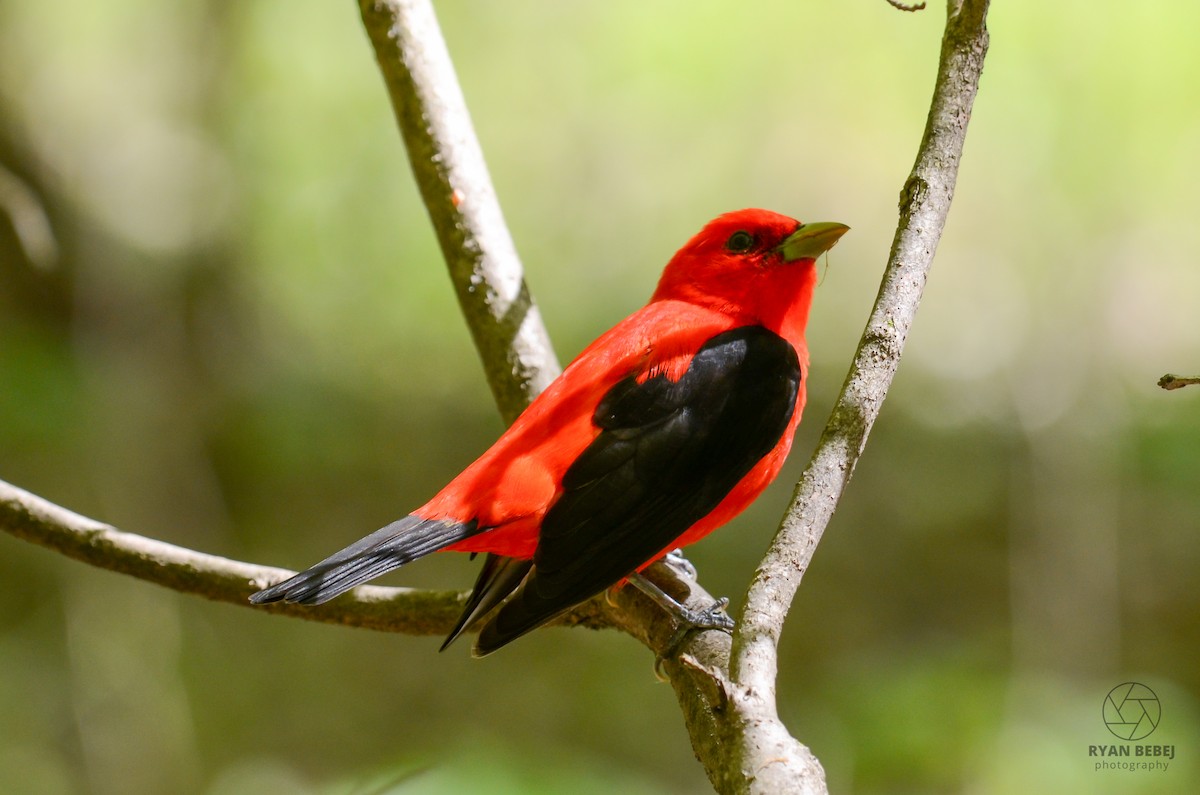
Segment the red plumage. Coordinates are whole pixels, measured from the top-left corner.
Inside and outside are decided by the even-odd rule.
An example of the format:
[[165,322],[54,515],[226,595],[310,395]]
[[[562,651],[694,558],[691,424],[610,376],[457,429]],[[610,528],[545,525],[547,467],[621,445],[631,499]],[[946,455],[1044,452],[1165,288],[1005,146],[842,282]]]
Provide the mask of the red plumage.
[[493,554],[453,637],[511,594],[512,598],[486,626],[479,648],[484,654],[645,567],[670,550],[695,542],[745,509],[777,475],[787,455],[804,405],[808,357],[804,334],[816,279],[814,260],[847,230],[841,224],[807,224],[764,210],[743,210],[718,217],[682,247],[669,262],[649,303],[590,344],[487,451],[413,514],[286,582],[255,595],[253,601],[319,602],[436,548]]

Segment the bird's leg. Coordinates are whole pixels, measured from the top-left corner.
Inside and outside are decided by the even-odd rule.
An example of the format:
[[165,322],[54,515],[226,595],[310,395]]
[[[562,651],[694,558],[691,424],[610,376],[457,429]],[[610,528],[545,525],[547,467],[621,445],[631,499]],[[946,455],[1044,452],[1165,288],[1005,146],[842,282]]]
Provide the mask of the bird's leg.
[[677,601],[648,579],[636,571],[628,577],[628,582],[634,586],[675,618],[678,625],[677,630],[660,656],[660,660],[672,656],[690,632],[710,629],[731,632],[735,625],[733,620],[723,611],[729,602],[728,598],[722,597],[703,610],[693,611]]

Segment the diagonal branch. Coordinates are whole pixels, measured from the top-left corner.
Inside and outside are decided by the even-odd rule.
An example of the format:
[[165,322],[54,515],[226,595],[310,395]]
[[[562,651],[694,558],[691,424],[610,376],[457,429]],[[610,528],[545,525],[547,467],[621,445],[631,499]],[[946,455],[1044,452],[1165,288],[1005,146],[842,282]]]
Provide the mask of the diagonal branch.
[[359,0],[360,12],[374,49],[422,198],[431,218],[463,312],[479,353],[497,405],[508,424],[560,373],[548,334],[525,282],[515,246],[507,229],[450,57],[429,0]]
[[932,105],[916,162],[900,196],[900,220],[878,295],[845,382],[813,458],[800,480],[782,525],[752,583],[738,633],[733,670],[735,678],[748,684],[755,677],[747,667],[766,650],[773,656],[786,611],[857,462],[895,374],[951,204],[962,149],[988,43],[985,22],[988,0],[966,0],[948,19]]
[[[950,1],[930,112],[914,167],[900,195],[900,218],[879,293],[845,382],[813,458],[801,478],[779,531],[753,578],[731,646],[727,680],[715,675],[708,677],[734,714],[708,721],[708,733],[692,734],[708,751],[696,750],[701,759],[723,754],[737,763],[739,777],[728,766],[705,767],[719,791],[824,791],[823,772],[809,750],[790,736],[777,715],[775,692],[778,670],[778,642],[790,604],[861,453],[895,374],[951,204],[959,162],[988,44],[986,24],[988,0]],[[718,672],[720,666],[711,662],[701,667]],[[714,652],[701,651],[712,661]]]

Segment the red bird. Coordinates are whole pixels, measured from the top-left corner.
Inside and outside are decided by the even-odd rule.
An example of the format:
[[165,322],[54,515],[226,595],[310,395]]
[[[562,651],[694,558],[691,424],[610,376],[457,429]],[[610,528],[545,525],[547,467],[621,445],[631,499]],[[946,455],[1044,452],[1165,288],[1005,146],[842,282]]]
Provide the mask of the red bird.
[[801,416],[809,358],[804,335],[816,279],[814,259],[831,248],[849,227],[838,223],[802,223],[773,212],[751,209],[722,215],[705,226],[668,262],[650,302],[589,345],[478,460],[471,464],[428,503],[311,568],[250,597],[255,604],[281,601],[316,605],[413,560],[439,550],[489,553],[459,622],[442,648],[485,616],[474,653],[486,655],[580,603],[628,579],[646,585],[637,573],[671,550],[695,542],[745,509],[779,473]]

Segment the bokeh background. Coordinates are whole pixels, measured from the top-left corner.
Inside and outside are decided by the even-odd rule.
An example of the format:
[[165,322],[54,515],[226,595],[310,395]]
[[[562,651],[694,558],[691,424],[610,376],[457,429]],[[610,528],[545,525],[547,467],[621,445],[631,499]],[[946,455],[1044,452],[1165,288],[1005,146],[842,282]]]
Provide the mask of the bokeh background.
[[[1200,386],[1168,394],[1154,385],[1163,372],[1200,372],[1200,5],[1190,2],[1097,3],[995,3],[991,45],[948,227],[895,385],[853,481],[802,585],[784,636],[779,707],[791,729],[820,756],[835,792],[1186,792],[1200,783]],[[418,505],[490,443],[502,427],[457,309],[354,4],[312,0],[3,2],[0,24],[0,478],[121,528],[233,558],[299,568]],[[440,19],[531,286],[563,360],[645,300],[666,258],[709,217],[750,205],[854,227],[828,259],[809,329],[814,361],[807,418],[781,481],[744,516],[691,551],[706,587],[739,601],[839,388],[873,297],[894,229],[897,197],[924,124],[942,25],[941,7],[903,15],[879,0],[855,2],[438,2]],[[709,786],[692,755],[670,687],[655,682],[649,652],[619,634],[546,629],[482,662],[461,644],[438,656],[438,639],[384,635],[288,620],[175,594],[0,536],[0,791],[17,793],[702,792]],[[1147,742],[1177,746],[1167,773],[1096,771],[1087,746],[1115,742],[1100,718],[1104,694],[1129,679],[1149,685],[1161,699],[1163,721]],[[435,556],[389,581],[438,588],[470,586],[475,568],[462,556]]]

